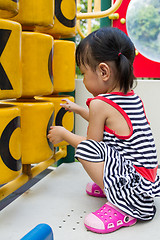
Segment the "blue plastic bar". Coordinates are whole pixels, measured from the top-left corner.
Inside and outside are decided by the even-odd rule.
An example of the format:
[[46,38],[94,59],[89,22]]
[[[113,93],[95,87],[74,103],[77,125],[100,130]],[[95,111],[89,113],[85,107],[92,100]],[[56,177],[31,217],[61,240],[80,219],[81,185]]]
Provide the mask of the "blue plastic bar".
[[45,224],[40,224],[38,225],[34,228],[22,238],[20,239],[23,240],[54,240],[53,235],[52,229],[49,225]]

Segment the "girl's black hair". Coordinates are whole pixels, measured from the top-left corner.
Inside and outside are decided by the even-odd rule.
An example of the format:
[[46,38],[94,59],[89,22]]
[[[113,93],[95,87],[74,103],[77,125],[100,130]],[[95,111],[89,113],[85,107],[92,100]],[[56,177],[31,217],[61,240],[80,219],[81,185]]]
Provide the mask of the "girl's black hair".
[[133,72],[133,63],[135,56],[135,49],[134,45],[128,36],[123,32],[117,28],[109,27],[105,27],[93,32],[83,39],[77,47],[76,52],[76,62],[79,67],[82,65],[89,65],[94,72],[99,63],[104,62],[111,61],[115,62],[118,74],[117,75],[121,90],[123,89],[124,93],[127,93],[129,89],[133,87],[133,81],[135,78]]

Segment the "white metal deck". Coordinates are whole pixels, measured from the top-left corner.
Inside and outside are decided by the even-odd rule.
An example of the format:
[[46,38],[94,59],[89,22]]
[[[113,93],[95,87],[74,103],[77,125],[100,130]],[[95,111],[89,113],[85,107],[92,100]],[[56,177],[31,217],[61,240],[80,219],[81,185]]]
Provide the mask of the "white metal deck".
[[160,240],[160,198],[154,199],[157,207],[157,212],[155,218],[149,222],[140,222],[133,226],[128,228],[123,228],[115,232],[108,234],[98,234],[87,231],[84,226],[83,223],[85,215],[97,209],[103,205],[106,200],[92,197],[87,195],[85,192],[86,185],[90,180],[80,163],[75,163],[63,164],[55,170],[50,173],[36,184],[1,211],[0,216],[0,240],[18,240],[33,228],[40,223],[45,223],[50,225],[54,233],[54,240],[101,240],[105,239],[110,240],[130,240],[134,239],[149,240],[151,239],[156,240]]

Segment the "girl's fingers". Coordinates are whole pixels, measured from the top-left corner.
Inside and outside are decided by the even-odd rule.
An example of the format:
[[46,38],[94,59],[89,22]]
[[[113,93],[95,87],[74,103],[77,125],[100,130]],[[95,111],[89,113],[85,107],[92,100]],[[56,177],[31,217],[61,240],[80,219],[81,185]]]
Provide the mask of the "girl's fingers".
[[71,112],[70,108],[71,110],[71,106],[69,105],[70,103],[69,102],[67,103],[62,104],[64,103],[60,103],[60,106],[64,108],[66,109],[64,110],[69,110],[69,112]]
[[60,103],[60,107],[61,105],[62,107],[67,105],[65,104]]
[[70,101],[67,99],[61,99],[61,101],[64,102],[59,105],[63,104],[61,105],[68,104],[69,104]]
[[71,101],[69,99],[65,98],[60,100],[63,101],[67,101],[65,102]]

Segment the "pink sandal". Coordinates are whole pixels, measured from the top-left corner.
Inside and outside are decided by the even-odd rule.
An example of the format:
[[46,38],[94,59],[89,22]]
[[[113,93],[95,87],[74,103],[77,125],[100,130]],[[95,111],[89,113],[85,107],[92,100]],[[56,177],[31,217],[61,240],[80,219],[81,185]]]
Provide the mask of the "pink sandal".
[[137,219],[132,217],[129,215],[123,212],[115,206],[108,202],[98,210],[95,212],[91,213],[85,217],[85,219],[84,224],[87,229],[93,232],[100,233],[109,233],[114,231],[122,227],[125,227],[133,225],[136,223]]
[[105,198],[106,197],[103,192],[101,188],[95,183],[93,182],[91,182],[87,184],[86,189],[87,194],[91,196]]

